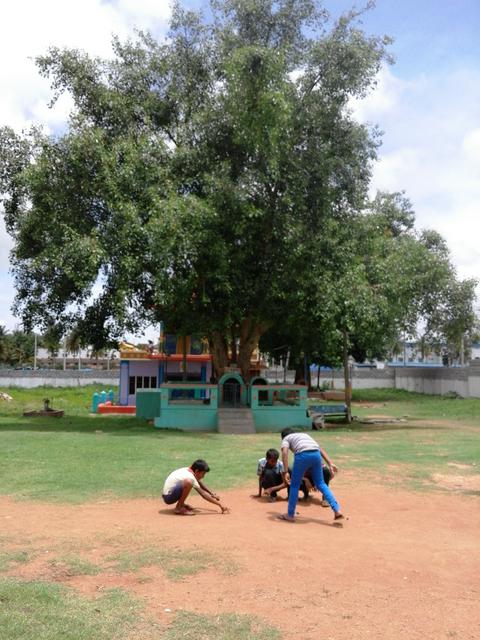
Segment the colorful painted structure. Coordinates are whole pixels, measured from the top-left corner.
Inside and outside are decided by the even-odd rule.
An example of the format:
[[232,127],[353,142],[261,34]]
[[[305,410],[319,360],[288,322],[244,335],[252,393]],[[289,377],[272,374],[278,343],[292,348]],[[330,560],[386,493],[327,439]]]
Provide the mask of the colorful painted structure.
[[[245,383],[238,369],[230,367],[216,384],[211,384],[212,374],[212,358],[204,341],[186,337],[186,376],[184,372],[183,339],[167,334],[164,346],[165,353],[157,353],[124,344],[120,346],[120,382],[118,407],[131,411],[135,408],[137,417],[153,420],[155,427],[199,431],[226,431],[229,415],[234,416],[237,423],[239,414],[246,415],[244,425],[247,433],[247,418],[251,433],[253,421],[255,431],[280,431],[287,426],[308,429],[313,425],[307,411],[307,390],[304,386],[284,384],[267,385],[267,380],[259,375],[259,368],[252,365],[251,372],[253,376],[249,384]],[[105,407],[105,412],[113,412],[115,408]],[[242,432],[241,419],[238,428],[238,434]]]
[[212,356],[206,352],[205,345],[202,341],[188,336],[186,340],[187,354],[186,359],[187,365],[186,382],[183,370],[184,361],[183,352],[183,340],[179,337],[166,335],[165,353],[157,353],[133,347],[124,343],[120,345],[120,375],[118,404],[122,406],[135,406],[138,391],[158,389],[165,383],[178,383],[183,382],[204,384],[209,382],[212,375]]
[[242,409],[250,410],[256,432],[279,431],[286,427],[312,429],[312,420],[307,413],[307,388],[303,386],[284,384],[267,385],[245,384],[238,374],[227,373],[223,376],[218,385],[202,384],[173,383],[163,384],[160,389],[146,389],[137,391],[136,416],[153,420],[155,427],[197,431],[220,431],[219,416],[219,408],[224,411]]

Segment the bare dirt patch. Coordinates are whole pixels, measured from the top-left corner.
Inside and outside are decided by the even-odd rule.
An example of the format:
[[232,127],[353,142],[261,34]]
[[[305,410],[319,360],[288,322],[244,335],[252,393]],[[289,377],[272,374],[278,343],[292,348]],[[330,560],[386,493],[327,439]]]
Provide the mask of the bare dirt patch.
[[449,475],[436,473],[432,475],[433,482],[442,488],[450,490],[474,492],[480,492],[480,475],[472,475],[468,476],[458,475]]
[[[480,580],[479,541],[480,513],[476,497],[442,494],[415,494],[365,483],[358,474],[354,479],[351,473],[336,479],[332,487],[349,519],[343,529],[332,525],[332,511],[319,506],[317,499],[298,503],[299,517],[294,525],[275,518],[286,510],[286,502],[269,503],[249,497],[256,485],[222,495],[233,512],[222,516],[198,497],[192,497],[192,505],[203,508],[193,517],[178,517],[158,500],[137,500],[67,506],[21,502],[0,497],[0,523],[4,550],[22,547],[31,553],[32,561],[10,567],[8,575],[26,579],[56,580],[93,598],[109,587],[121,587],[143,599],[148,614],[167,625],[177,611],[184,610],[207,614],[236,613],[253,614],[280,628],[285,638],[292,636],[301,640],[399,640],[438,640],[455,638],[469,640],[478,639]],[[121,551],[137,550],[154,544],[175,554],[194,549],[216,554],[220,562],[182,580],[171,580],[160,566],[143,567],[135,571],[119,572],[108,558]],[[74,575],[63,559],[74,554],[102,569],[98,575]],[[226,557],[231,560],[233,572],[224,571]]]
[[352,408],[356,407],[361,408],[377,408],[386,407],[387,403],[383,402],[379,402],[359,401],[355,401],[353,402],[352,403]]
[[452,462],[448,462],[447,465],[448,466],[456,468],[456,469],[467,470],[471,469],[473,465],[467,464],[458,463]]

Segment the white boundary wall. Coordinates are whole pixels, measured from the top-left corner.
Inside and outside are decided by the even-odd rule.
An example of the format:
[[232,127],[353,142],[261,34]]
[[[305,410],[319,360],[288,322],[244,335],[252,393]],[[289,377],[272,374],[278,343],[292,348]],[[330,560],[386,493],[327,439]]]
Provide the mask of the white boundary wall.
[[[439,395],[455,392],[464,397],[480,397],[480,361],[474,361],[465,367],[413,367],[405,366],[391,367],[387,366],[383,369],[367,369],[361,368],[352,370],[352,388],[357,389],[382,388],[403,389],[414,392]],[[336,370],[332,372],[321,372],[320,383],[328,382],[330,389],[344,390],[343,370]],[[287,380],[293,382],[294,372],[288,371]],[[311,382],[315,387],[317,379],[314,374]],[[275,379],[268,376],[269,381],[274,383]]]
[[[354,369],[352,373],[352,385],[354,389],[383,388],[394,388],[428,394],[442,395],[453,391],[464,397],[480,397],[480,361],[473,361],[468,367],[435,367],[429,368],[407,367],[386,367],[382,369]],[[41,386],[68,387],[83,386],[91,384],[100,384],[106,387],[118,386],[119,382],[119,371],[65,371],[61,370],[33,371],[0,370],[0,387],[16,387],[31,388]],[[337,370],[328,374],[322,373],[320,382],[328,382],[332,389],[344,389],[344,384],[342,370]],[[289,371],[287,377],[287,381],[293,381],[294,373]],[[276,382],[270,371],[268,377],[269,382]],[[311,383],[317,383],[314,376]]]
[[11,387],[32,388],[41,386],[64,387],[73,387],[84,386],[97,383],[106,387],[117,386],[119,383],[119,370],[111,371],[77,371],[71,370],[27,371],[7,370],[0,370],[0,387]]

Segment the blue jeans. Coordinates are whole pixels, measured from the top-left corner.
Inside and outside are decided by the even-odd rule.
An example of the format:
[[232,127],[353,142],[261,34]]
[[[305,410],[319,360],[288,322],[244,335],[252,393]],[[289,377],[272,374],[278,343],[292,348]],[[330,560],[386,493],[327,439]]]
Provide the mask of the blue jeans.
[[290,490],[288,502],[288,515],[294,518],[298,497],[299,489],[305,472],[310,469],[312,478],[315,486],[323,495],[330,505],[334,512],[339,512],[340,508],[333,494],[324,480],[323,474],[321,453],[317,450],[313,450],[295,454],[291,477]]

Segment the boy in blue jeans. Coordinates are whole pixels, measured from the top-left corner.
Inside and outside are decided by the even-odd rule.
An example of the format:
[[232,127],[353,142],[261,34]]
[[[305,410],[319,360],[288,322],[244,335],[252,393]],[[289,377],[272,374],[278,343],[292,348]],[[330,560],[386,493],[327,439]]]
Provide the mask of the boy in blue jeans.
[[[325,482],[323,475],[322,458],[325,460],[333,476],[338,469],[333,463],[325,451],[321,449],[317,442],[305,432],[295,432],[292,428],[287,428],[282,431],[282,442],[281,446],[283,467],[287,470],[284,474],[284,480],[290,487],[288,506],[288,512],[279,518],[293,523],[295,519],[295,512],[300,486],[305,473],[310,470],[312,478],[317,489],[320,490],[334,512],[334,523],[343,523],[345,518],[333,494]],[[295,455],[291,478],[288,470],[288,457],[290,449]]]

